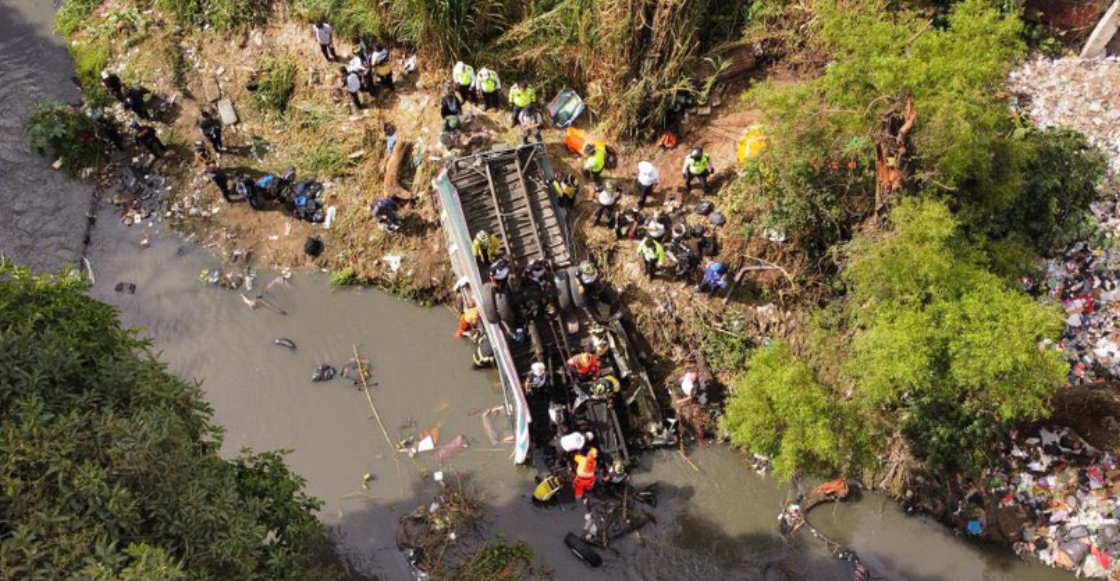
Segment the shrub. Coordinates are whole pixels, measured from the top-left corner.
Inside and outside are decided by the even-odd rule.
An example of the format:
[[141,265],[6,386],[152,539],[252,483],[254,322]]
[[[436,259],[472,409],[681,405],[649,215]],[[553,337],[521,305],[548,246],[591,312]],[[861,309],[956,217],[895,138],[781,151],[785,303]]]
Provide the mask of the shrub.
[[96,167],[105,161],[105,155],[97,140],[93,121],[69,105],[56,102],[40,102],[35,104],[26,123],[30,146],[42,155],[46,155],[49,150],[61,160],[63,169],[70,175],[75,175],[87,168]]
[[734,390],[721,421],[721,427],[728,432],[732,443],[756,452],[773,456],[774,467],[780,476],[788,478],[801,470],[836,472],[852,457],[845,438],[846,431],[854,429],[858,422],[843,404],[838,405],[837,395],[818,382],[811,369],[793,354],[784,342],[776,342],[767,347],[756,350],[749,360],[748,371],[736,380]]
[[270,59],[262,65],[263,76],[255,93],[255,100],[258,110],[267,113],[284,114],[295,91],[295,80],[297,69],[295,61],[290,58],[285,57],[277,59]]
[[83,27],[86,21],[97,7],[101,4],[101,0],[65,0],[53,19],[53,29],[64,37],[69,37]]
[[168,35],[164,40],[161,46],[161,55],[164,65],[170,70],[172,83],[180,92],[189,94],[189,81],[194,73],[194,69],[182,45],[185,36],[180,32]]
[[69,43],[68,49],[75,64],[76,77],[82,90],[84,100],[90,107],[99,108],[110,106],[113,102],[113,98],[104,87],[101,82],[100,76],[103,70],[107,67],[110,55],[110,49],[107,43],[100,41],[78,43],[74,42]]
[[256,25],[264,23],[272,12],[273,0],[155,0],[155,4],[160,10],[169,15],[181,26],[188,28],[200,28],[208,26],[221,30],[226,30],[245,25]]
[[381,4],[375,0],[293,0],[293,9],[296,15],[310,23],[324,17],[330,24],[337,34],[348,36],[366,36],[383,39],[387,33]]
[[308,568],[323,531],[313,513],[321,504],[303,493],[303,480],[289,471],[278,453],[243,453],[232,461],[221,457],[221,429],[211,423],[211,412],[197,383],[188,383],[173,375],[149,352],[150,344],[119,324],[114,308],[87,296],[88,285],[77,275],[36,276],[5,261],[0,267],[0,407],[0,469],[5,476],[4,517],[6,534],[0,552],[7,579],[97,579],[298,580]]
[[[859,239],[851,246],[851,260],[843,276],[849,286],[849,306],[852,318],[851,358],[845,363],[846,372],[855,379],[859,402],[884,410],[912,407],[908,402],[922,402],[909,429],[912,446],[931,457],[944,458],[946,454],[959,453],[962,457],[985,452],[978,437],[963,437],[973,448],[956,448],[963,440],[938,439],[945,446],[937,449],[927,435],[960,430],[962,425],[999,424],[1040,418],[1047,413],[1051,394],[1065,377],[1066,367],[1055,351],[1039,347],[1043,339],[1055,340],[1064,328],[1058,311],[1041,305],[983,267],[944,203],[908,198],[890,214],[895,231],[874,239]],[[982,430],[981,435],[989,438],[993,432]]]

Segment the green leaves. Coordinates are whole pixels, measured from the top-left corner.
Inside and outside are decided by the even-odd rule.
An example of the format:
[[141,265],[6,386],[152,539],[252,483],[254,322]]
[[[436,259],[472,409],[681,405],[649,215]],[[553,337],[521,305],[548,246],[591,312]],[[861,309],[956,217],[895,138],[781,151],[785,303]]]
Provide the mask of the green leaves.
[[69,175],[75,175],[84,169],[98,166],[106,159],[96,139],[93,121],[70,106],[60,102],[37,102],[33,108],[26,123],[30,146],[42,154],[46,154],[48,150],[59,157],[62,163],[62,167]]
[[308,568],[323,532],[313,513],[320,503],[303,492],[303,480],[286,469],[281,453],[243,454],[231,462],[219,457],[220,430],[210,423],[210,413],[197,384],[181,381],[149,353],[148,344],[121,327],[112,308],[85,295],[86,282],[72,274],[36,276],[5,261],[0,264],[0,474],[4,474],[0,507],[8,533],[0,544],[0,579],[68,579],[172,581],[188,577],[203,581],[232,579],[268,581],[298,579]]

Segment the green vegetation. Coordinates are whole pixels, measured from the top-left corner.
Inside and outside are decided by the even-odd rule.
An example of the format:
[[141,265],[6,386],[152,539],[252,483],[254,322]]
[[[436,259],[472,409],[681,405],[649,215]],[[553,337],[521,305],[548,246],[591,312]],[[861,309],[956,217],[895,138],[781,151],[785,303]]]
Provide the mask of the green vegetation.
[[86,103],[92,108],[101,108],[109,106],[114,102],[112,97],[101,83],[100,75],[109,62],[110,52],[108,43],[102,41],[80,42],[69,43],[68,49],[75,64],[76,75]]
[[353,37],[362,36],[381,38],[386,34],[380,3],[376,0],[292,0],[293,11],[299,17],[309,22],[324,18],[328,20],[336,34]]
[[211,413],[197,384],[181,381],[150,353],[150,343],[120,325],[114,309],[87,296],[88,285],[79,276],[66,274],[36,276],[5,261],[0,267],[0,433],[5,533],[0,549],[1,579],[196,580],[298,580],[307,571],[324,532],[312,513],[321,503],[303,493],[303,480],[289,471],[279,453],[243,453],[232,461],[220,457],[221,429],[210,422]]
[[295,79],[298,66],[292,58],[283,57],[266,60],[261,67],[263,75],[254,94],[254,102],[259,110],[266,113],[279,114],[285,113],[295,91]]
[[70,36],[87,24],[87,20],[97,7],[101,4],[101,0],[66,0],[55,15],[53,22],[53,27],[55,31],[64,36]]
[[260,24],[265,22],[272,12],[274,0],[155,0],[156,7],[173,18],[176,23],[185,28],[200,28],[208,26],[221,30],[228,30],[239,26]]
[[778,342],[754,352],[747,365],[747,370],[735,383],[733,396],[727,406],[721,425],[730,435],[732,444],[774,457],[773,462],[778,475],[788,479],[801,469],[831,474],[848,466],[856,453],[850,445],[855,439],[845,439],[844,432],[853,430],[858,420],[847,402],[838,401],[835,393],[817,381],[811,369],[794,355],[786,344]]
[[329,285],[335,288],[349,286],[353,286],[365,283],[352,267],[347,267],[342,269],[332,272],[329,278]]
[[503,542],[493,542],[485,544],[466,559],[456,570],[452,577],[452,581],[520,581],[526,578],[526,572],[530,570],[533,556],[533,552],[527,544],[521,541],[511,544],[507,544]]
[[40,102],[35,104],[26,124],[30,145],[42,155],[46,155],[49,150],[61,160],[62,167],[69,175],[75,175],[87,168],[97,167],[105,161],[105,155],[96,136],[94,123],[91,119],[69,105],[56,102]]
[[180,31],[167,35],[161,47],[161,56],[164,64],[171,72],[171,79],[173,84],[180,92],[189,94],[189,83],[194,71],[192,66],[182,45],[186,36]]

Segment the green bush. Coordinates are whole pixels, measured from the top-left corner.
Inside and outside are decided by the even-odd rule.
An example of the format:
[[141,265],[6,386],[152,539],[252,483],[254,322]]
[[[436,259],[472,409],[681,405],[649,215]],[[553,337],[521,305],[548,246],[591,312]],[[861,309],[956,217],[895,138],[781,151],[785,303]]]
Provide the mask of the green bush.
[[1021,233],[1027,240],[1031,240],[1035,249],[1043,254],[1089,237],[1094,225],[1090,205],[1098,196],[1097,187],[1107,168],[1107,159],[1103,152],[1089,144],[1085,137],[1074,130],[1062,128],[1052,128],[1042,131],[1031,131],[1026,138],[1031,148],[1025,171],[1025,182],[1016,202],[994,222],[993,235],[1009,232]]
[[497,38],[508,26],[514,7],[521,3],[511,0],[389,0],[390,15],[394,33],[397,39],[419,47],[441,63],[451,63],[457,60],[469,59],[489,42]]
[[181,33],[171,34],[166,37],[160,47],[161,57],[164,64],[170,71],[173,86],[181,92],[189,94],[189,81],[194,74],[194,70],[182,45],[185,36]]
[[293,10],[296,15],[310,23],[324,17],[331,25],[336,34],[351,37],[359,36],[385,39],[386,35],[386,28],[381,4],[375,0],[293,0]]
[[49,150],[61,160],[64,171],[71,175],[75,175],[87,168],[97,167],[105,161],[105,154],[97,139],[93,121],[69,105],[56,102],[40,102],[35,104],[26,123],[26,127],[31,147],[44,156]]
[[3,579],[196,580],[297,581],[308,568],[324,532],[313,513],[321,504],[303,492],[303,480],[289,471],[279,453],[243,454],[230,461],[221,456],[221,429],[214,425],[198,384],[185,382],[172,374],[150,353],[150,343],[120,325],[115,308],[88,297],[85,279],[70,274],[36,276],[7,262],[0,265],[0,402],[0,471],[3,475],[4,539],[0,546]]
[[[1040,304],[985,269],[944,203],[908,198],[890,214],[895,231],[880,237],[859,239],[852,244],[850,262],[843,275],[849,289],[848,302],[852,314],[851,357],[845,364],[846,372],[855,379],[858,400],[876,410],[906,409],[908,401],[921,401],[924,409],[938,411],[921,415],[923,429],[909,428],[912,447],[933,446],[925,437],[940,429],[953,432],[963,423],[989,422],[996,425],[1042,417],[1048,412],[1050,396],[1064,379],[1067,368],[1054,350],[1040,347],[1042,339],[1056,340],[1063,328],[1060,312]],[[977,448],[961,449],[958,442],[926,453],[933,458],[958,453],[962,458],[977,452]]]
[[748,370],[735,381],[734,389],[720,426],[728,432],[734,445],[772,456],[776,473],[785,479],[802,470],[829,473],[841,470],[854,456],[845,435],[858,424],[858,420],[836,394],[818,382],[812,370],[792,353],[785,343],[778,342],[756,350],[749,360]]
[[284,114],[295,91],[295,82],[297,67],[295,61],[288,57],[267,60],[262,66],[263,76],[255,93],[254,101],[260,111],[267,113]]
[[173,18],[176,23],[186,28],[202,28],[208,26],[221,30],[228,30],[239,26],[264,24],[272,13],[273,0],[155,0],[156,7]]
[[101,4],[101,0],[65,0],[53,19],[53,29],[64,37],[68,37],[81,29],[97,7]]
[[100,41],[78,43],[73,41],[67,46],[75,65],[76,76],[82,90],[84,101],[92,108],[103,108],[109,106],[114,102],[113,98],[101,83],[100,75],[107,66],[110,58],[110,50],[108,43]]

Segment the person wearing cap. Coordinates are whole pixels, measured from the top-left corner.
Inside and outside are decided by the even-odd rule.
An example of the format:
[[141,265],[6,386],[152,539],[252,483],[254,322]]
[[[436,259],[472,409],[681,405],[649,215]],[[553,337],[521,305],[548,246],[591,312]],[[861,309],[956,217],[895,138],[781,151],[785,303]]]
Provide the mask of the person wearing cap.
[[504,258],[499,256],[491,264],[489,270],[490,276],[490,280],[496,290],[500,292],[506,292],[509,290],[510,280],[509,282],[510,268],[509,261]]
[[149,90],[140,86],[135,86],[128,89],[123,98],[123,105],[125,109],[134,112],[141,120],[150,120],[153,118],[147,109],[145,99],[146,95],[150,94]]
[[494,352],[487,335],[482,334],[479,338],[475,352],[472,359],[472,369],[477,370],[492,367],[495,361]]
[[570,357],[566,363],[569,371],[577,377],[581,381],[592,381],[598,378],[600,371],[600,363],[599,359],[594,353],[582,352]]
[[222,127],[221,122],[208,111],[202,110],[199,117],[198,126],[202,134],[209,142],[216,152],[221,152],[226,151],[222,141]]
[[472,242],[472,254],[478,262],[481,269],[488,270],[492,261],[499,255],[501,247],[501,241],[497,234],[491,234],[484,230],[480,230],[475,236]]
[[723,262],[713,261],[706,266],[703,278],[697,287],[699,292],[706,293],[711,299],[718,290],[728,287],[728,271],[727,267]]
[[637,238],[639,229],[644,223],[644,218],[638,206],[634,206],[626,209],[621,212],[616,219],[615,232],[616,240],[621,240],[625,238]]
[[461,117],[463,113],[463,104],[459,97],[446,86],[440,104],[440,113],[443,120],[442,131],[445,133],[458,130],[461,125]]
[[516,83],[510,88],[509,95],[509,101],[512,107],[511,121],[510,126],[513,127],[517,125],[521,111],[536,101],[536,96],[535,91],[532,87],[524,86],[520,83]]
[[327,60],[332,62],[338,59],[333,46],[333,30],[329,23],[324,19],[321,18],[312,24],[313,32],[316,40],[324,57]]
[[454,65],[452,73],[452,77],[456,85],[456,89],[459,95],[461,100],[465,103],[472,100],[473,90],[472,88],[475,82],[475,73],[474,68],[458,60]]
[[548,380],[547,367],[545,364],[539,361],[534,361],[530,367],[530,371],[525,380],[523,386],[526,394],[530,394],[545,389],[549,382]]
[[584,170],[596,183],[600,182],[602,172],[605,166],[606,158],[606,154],[605,147],[589,141],[584,146],[583,152],[586,157],[584,165]]
[[537,258],[530,262],[524,269],[524,279],[538,286],[543,285],[549,272],[549,264],[547,260],[542,258]]
[[377,78],[378,83],[383,87],[391,91],[395,89],[393,81],[393,71],[389,50],[379,43],[374,45],[374,48],[370,55],[370,67]]
[[638,253],[644,263],[647,276],[651,281],[656,275],[660,268],[666,264],[666,259],[663,244],[651,236],[647,235],[638,245]]
[[596,186],[596,194],[598,206],[593,216],[593,225],[597,226],[602,218],[605,217],[607,226],[611,227],[615,226],[615,212],[619,194],[616,184],[613,180],[608,180],[603,184]]
[[122,102],[125,100],[124,88],[121,80],[118,75],[107,70],[103,70],[101,73],[101,81],[103,85],[110,94],[119,101]]
[[575,495],[577,499],[582,498],[584,492],[593,488],[595,484],[596,474],[596,463],[598,452],[596,448],[592,447],[586,454],[578,453],[574,456],[576,467],[575,477],[573,482],[575,490]]
[[530,137],[534,137],[539,144],[543,142],[540,129],[544,122],[543,117],[535,105],[531,104],[521,111],[519,118],[521,140],[523,144],[528,144]]
[[639,195],[638,208],[643,208],[649,195],[660,182],[660,174],[656,167],[651,163],[647,161],[640,161],[637,166],[638,170],[636,179],[638,195]]
[[476,305],[463,311],[459,318],[458,328],[455,333],[455,338],[460,338],[465,335],[469,337],[474,335],[477,331],[480,320],[480,310]]
[[715,171],[710,161],[710,156],[704,152],[702,148],[697,146],[686,156],[682,170],[682,175],[685,180],[685,186],[686,192],[691,191],[692,183],[694,179],[698,181],[703,191],[707,192],[708,184],[708,177],[714,173]]
[[499,108],[499,100],[501,85],[500,80],[497,73],[490,69],[485,67],[479,70],[475,78],[473,87],[476,92],[481,95],[484,109],[487,110]]
[[103,112],[99,111],[94,111],[91,116],[95,123],[95,128],[97,136],[103,140],[113,144],[116,149],[123,150],[123,139],[113,120],[105,116]]

